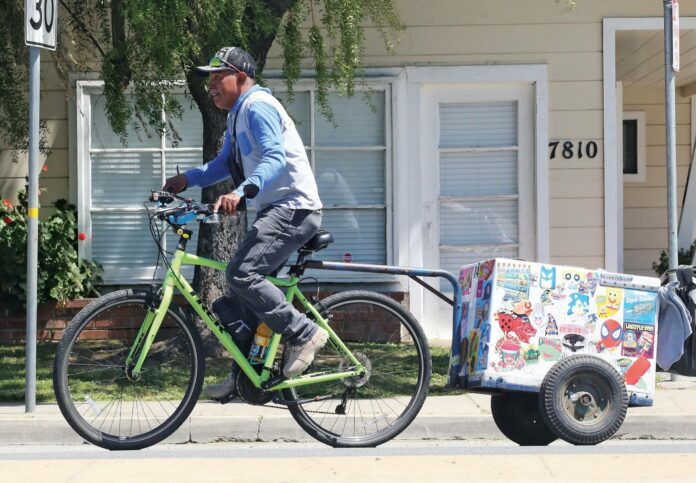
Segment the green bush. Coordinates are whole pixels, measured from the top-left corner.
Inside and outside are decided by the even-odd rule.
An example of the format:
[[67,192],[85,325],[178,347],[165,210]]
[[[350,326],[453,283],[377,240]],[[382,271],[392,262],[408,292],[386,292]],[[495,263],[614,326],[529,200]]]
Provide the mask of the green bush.
[[[97,262],[78,259],[78,240],[84,240],[86,235],[77,233],[77,223],[76,208],[65,200],[57,200],[54,204],[56,212],[46,220],[39,222],[37,301],[55,300],[63,303],[71,299],[88,296],[99,295],[96,286],[101,283],[102,268]],[[0,207],[0,303],[5,306],[17,309],[26,306],[27,238],[27,201],[25,192],[19,192],[20,206],[14,206],[6,199]]]
[[[691,265],[696,249],[696,242],[695,240],[687,250],[681,249],[678,252],[678,265]],[[659,262],[653,262],[652,267],[655,272],[659,275],[661,275],[669,269],[669,256],[666,250],[662,250],[660,254]]]

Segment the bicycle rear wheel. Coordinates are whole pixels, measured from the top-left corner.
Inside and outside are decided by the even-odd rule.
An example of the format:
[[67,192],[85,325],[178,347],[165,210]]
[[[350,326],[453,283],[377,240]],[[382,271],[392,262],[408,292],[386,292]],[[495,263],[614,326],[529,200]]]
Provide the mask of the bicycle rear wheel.
[[[327,313],[330,326],[367,370],[365,374],[333,382],[312,384],[284,390],[284,398],[293,401],[288,407],[293,417],[304,430],[321,442],[336,447],[370,447],[379,445],[397,436],[411,423],[421,409],[427,394],[431,373],[431,357],[426,337],[414,317],[394,300],[378,293],[363,291],[349,291],[330,296],[321,302]],[[345,371],[355,367],[331,340],[317,354],[307,373]]]
[[135,377],[127,370],[125,360],[152,303],[152,293],[144,291],[122,290],[101,297],[88,305],[70,322],[58,346],[54,366],[54,390],[60,410],[73,429],[90,443],[112,450],[133,450],[153,445],[171,435],[186,419],[195,405],[201,389],[205,368],[200,337],[194,325],[183,313],[179,307],[170,306],[148,354],[139,376]]

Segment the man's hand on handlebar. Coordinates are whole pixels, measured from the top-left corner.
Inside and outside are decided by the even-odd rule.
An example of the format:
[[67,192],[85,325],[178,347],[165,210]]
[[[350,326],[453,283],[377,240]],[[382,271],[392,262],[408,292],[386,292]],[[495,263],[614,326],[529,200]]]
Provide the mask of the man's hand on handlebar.
[[188,181],[185,175],[181,174],[177,174],[177,175],[167,179],[162,189],[164,191],[170,192],[176,194],[180,193],[186,189]]
[[213,212],[220,212],[224,214],[232,214],[236,213],[238,204],[239,205],[241,198],[233,193],[228,193],[230,194],[223,195],[219,197],[213,206]]

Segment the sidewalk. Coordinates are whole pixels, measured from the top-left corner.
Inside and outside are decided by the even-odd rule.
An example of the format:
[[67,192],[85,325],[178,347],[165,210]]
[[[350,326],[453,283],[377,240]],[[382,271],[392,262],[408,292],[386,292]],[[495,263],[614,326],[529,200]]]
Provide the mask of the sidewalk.
[[[284,441],[297,442],[314,441],[294,421],[287,410],[236,403],[224,405],[206,401],[197,404],[188,421],[173,435],[165,441],[171,443],[193,442],[202,443],[229,441]],[[466,439],[506,439],[497,429],[491,417],[489,395],[465,394],[453,396],[429,396],[419,415],[398,439],[439,439],[443,440]],[[696,440],[696,379],[658,382],[654,407],[629,408],[627,417],[616,437],[623,439],[673,439]],[[83,440],[71,429],[55,404],[38,405],[34,413],[26,415],[24,405],[0,405],[0,445],[21,444],[83,444]]]

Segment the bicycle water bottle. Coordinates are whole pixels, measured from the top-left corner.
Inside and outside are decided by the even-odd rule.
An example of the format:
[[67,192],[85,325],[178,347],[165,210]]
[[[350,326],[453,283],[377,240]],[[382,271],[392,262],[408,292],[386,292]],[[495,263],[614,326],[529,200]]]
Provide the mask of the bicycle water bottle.
[[255,335],[249,354],[248,360],[252,363],[263,363],[270,341],[273,332],[267,324],[262,321],[257,327]]

